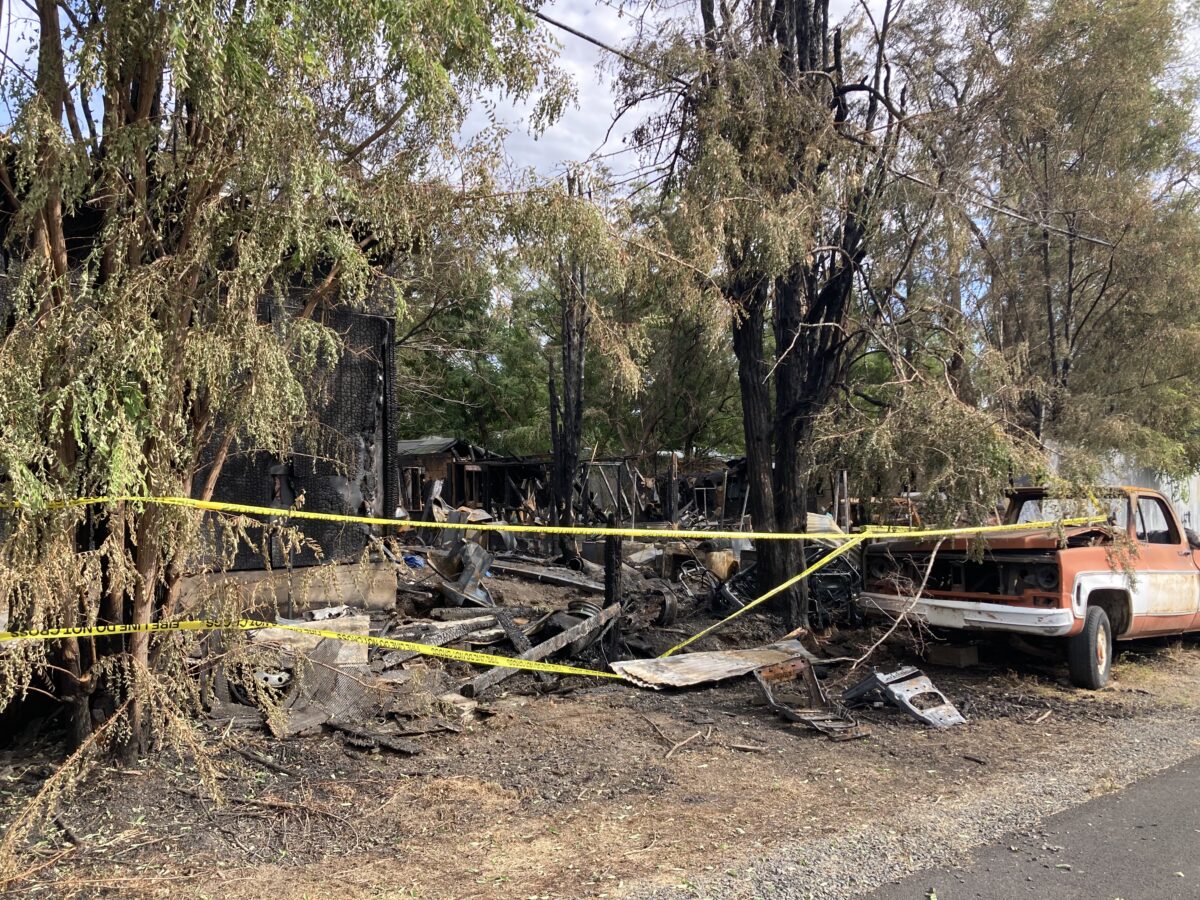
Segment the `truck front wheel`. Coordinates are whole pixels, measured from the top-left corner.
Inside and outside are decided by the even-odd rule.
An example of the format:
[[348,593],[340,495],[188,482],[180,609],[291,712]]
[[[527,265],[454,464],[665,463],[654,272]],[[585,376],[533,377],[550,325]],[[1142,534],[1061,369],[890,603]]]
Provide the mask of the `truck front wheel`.
[[1110,622],[1105,610],[1097,606],[1087,608],[1083,630],[1079,634],[1068,638],[1068,659],[1071,683],[1079,687],[1095,690],[1104,687],[1108,682],[1112,664],[1113,642]]

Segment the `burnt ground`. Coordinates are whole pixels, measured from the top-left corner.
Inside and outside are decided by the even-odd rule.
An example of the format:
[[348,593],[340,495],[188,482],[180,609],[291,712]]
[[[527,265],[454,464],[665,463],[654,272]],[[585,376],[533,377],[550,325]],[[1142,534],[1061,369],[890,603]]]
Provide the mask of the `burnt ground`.
[[[254,726],[204,725],[205,749],[220,765],[216,782],[205,783],[192,763],[166,751],[129,769],[95,767],[23,849],[8,875],[10,893],[31,897],[174,896],[257,898],[342,897],[850,896],[920,866],[938,839],[952,845],[993,839],[1024,817],[1046,813],[1053,784],[1063,784],[1058,808],[1103,793],[1197,751],[1200,741],[1200,643],[1163,640],[1124,650],[1110,688],[1092,694],[1069,687],[1064,668],[998,647],[986,648],[983,665],[967,670],[922,666],[969,720],[965,726],[934,732],[893,709],[868,709],[859,716],[872,730],[867,739],[836,744],[767,710],[751,677],[702,688],[658,692],[570,679],[541,694],[530,675],[519,674],[489,695],[467,720],[435,703],[410,723],[410,731],[450,724],[462,731],[406,736],[421,749],[417,755],[356,751],[334,732],[276,741]],[[0,818],[11,823],[59,760],[47,751],[29,747],[0,756]],[[707,644],[747,646],[781,632],[777,621],[753,614],[732,633]],[[822,646],[831,656],[869,647],[877,631],[845,631]],[[916,659],[910,638],[889,641],[871,660],[882,667]],[[894,835],[867,865],[854,862],[855,842],[874,832]],[[902,840],[941,818],[941,826],[915,850]],[[853,683],[860,675],[832,669],[829,686]],[[763,872],[791,872],[781,890]],[[1069,781],[1080,759],[1087,759],[1086,779]],[[811,876],[814,889],[789,894]]]

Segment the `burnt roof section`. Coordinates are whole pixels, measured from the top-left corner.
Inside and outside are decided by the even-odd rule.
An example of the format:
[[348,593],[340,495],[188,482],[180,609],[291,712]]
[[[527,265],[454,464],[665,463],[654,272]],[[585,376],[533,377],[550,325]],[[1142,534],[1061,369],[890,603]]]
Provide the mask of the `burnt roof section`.
[[476,446],[461,438],[437,436],[426,436],[418,439],[397,441],[396,446],[397,457],[429,456],[450,453],[459,458],[473,460],[496,459],[498,455]]

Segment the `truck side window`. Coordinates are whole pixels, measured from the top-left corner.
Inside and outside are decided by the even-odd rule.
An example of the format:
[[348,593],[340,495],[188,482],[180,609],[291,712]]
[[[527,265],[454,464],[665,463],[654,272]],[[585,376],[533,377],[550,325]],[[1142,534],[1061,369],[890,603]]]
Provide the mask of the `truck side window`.
[[1152,497],[1139,497],[1137,505],[1136,536],[1138,540],[1147,543],[1176,544],[1181,541],[1172,520],[1160,499]]

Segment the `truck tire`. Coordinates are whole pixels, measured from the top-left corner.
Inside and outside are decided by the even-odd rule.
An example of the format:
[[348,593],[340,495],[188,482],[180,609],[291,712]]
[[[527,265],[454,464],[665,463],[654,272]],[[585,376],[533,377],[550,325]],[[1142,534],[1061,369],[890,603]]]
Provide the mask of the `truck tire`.
[[1105,611],[1097,606],[1089,606],[1086,612],[1083,629],[1079,634],[1068,638],[1068,659],[1071,683],[1078,687],[1094,690],[1104,687],[1108,682],[1112,664],[1113,642],[1110,621]]

